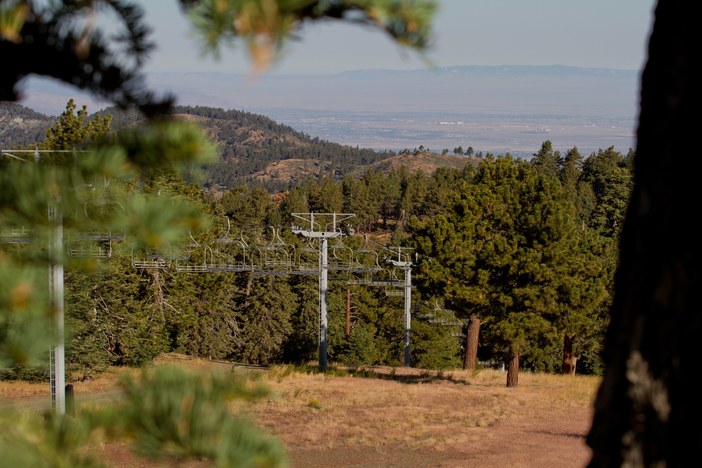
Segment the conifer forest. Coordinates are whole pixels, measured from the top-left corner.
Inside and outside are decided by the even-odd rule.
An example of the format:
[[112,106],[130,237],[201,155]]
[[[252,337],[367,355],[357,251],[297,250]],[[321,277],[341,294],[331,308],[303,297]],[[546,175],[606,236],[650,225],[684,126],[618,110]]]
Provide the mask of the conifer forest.
[[[123,174],[98,182],[86,181],[85,188],[65,199],[64,226],[67,370],[89,375],[115,365],[138,366],[167,351],[248,364],[305,363],[319,359],[322,253],[320,238],[299,235],[300,227],[332,233],[327,248],[324,335],[329,362],[344,365],[384,365],[442,369],[514,364],[532,371],[601,374],[600,353],[610,302],[619,231],[630,192],[632,152],[624,156],[612,148],[582,156],[576,147],[561,155],[547,140],[529,160],[502,155],[455,156],[463,161],[463,168],[440,167],[429,174],[405,165],[383,171],[370,168],[359,174],[342,171],[290,183],[284,190],[251,180],[224,187],[209,175],[216,166],[219,179],[225,177],[223,152],[181,174],[164,167],[134,180]],[[111,126],[129,127],[123,113],[88,115],[71,101],[38,145],[42,152],[7,150],[7,155],[39,156],[38,166],[90,159],[77,149],[115,134]],[[135,216],[157,217],[166,213],[133,200],[135,188],[158,203],[183,202],[189,211],[173,225],[164,217],[164,230],[174,234],[151,245],[132,241],[115,223],[135,224]],[[30,231],[12,222],[3,224],[3,249],[22,256],[41,243]],[[47,375],[45,367],[5,369],[5,378]],[[405,270],[411,272],[411,299],[405,297]],[[2,164],[14,168],[18,162],[6,156]]]

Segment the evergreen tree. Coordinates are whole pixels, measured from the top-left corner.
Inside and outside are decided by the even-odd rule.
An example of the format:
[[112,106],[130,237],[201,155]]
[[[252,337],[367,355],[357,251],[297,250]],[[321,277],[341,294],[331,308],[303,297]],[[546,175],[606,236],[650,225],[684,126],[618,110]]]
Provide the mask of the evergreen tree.
[[292,213],[306,213],[310,212],[308,205],[308,193],[301,187],[292,187],[281,202],[280,209],[281,214],[284,224],[288,225],[297,221],[296,219],[292,217]]
[[72,98],[68,102],[64,111],[59,117],[53,127],[48,129],[46,133],[46,137],[42,145],[42,149],[57,150],[73,150],[94,143],[99,142],[107,138],[111,131],[111,116],[95,116],[88,120],[88,115],[87,106],[85,105],[76,113],[77,106]]
[[166,312],[169,343],[169,350],[193,356],[215,359],[227,359],[232,355],[238,344],[240,332],[239,324],[232,312],[235,306],[236,288],[232,273],[210,273],[184,274],[172,274],[168,282],[168,298],[170,306]]
[[364,232],[370,232],[372,229],[378,217],[379,209],[379,200],[376,196],[378,191],[377,176],[371,171],[367,171],[361,180],[356,180],[350,176],[344,177],[342,188],[345,200],[344,207],[346,211],[355,215],[352,221],[356,226]]
[[290,278],[291,288],[296,297],[295,308],[290,319],[291,331],[284,344],[283,359],[287,362],[310,362],[318,359],[319,321],[319,282],[317,276],[294,276]]
[[[139,6],[123,1],[108,2],[101,10],[89,2],[42,2],[23,0],[0,3],[0,53],[6,64],[0,77],[0,100],[18,100],[17,84],[29,74],[53,77],[124,107],[137,106],[147,117],[170,111],[171,98],[159,100],[145,88],[140,69],[152,46]],[[177,208],[177,204],[156,192],[144,197],[136,190],[146,178],[184,162],[198,162],[198,157],[214,154],[207,140],[191,126],[173,121],[154,122],[118,135],[114,142],[105,142],[96,152],[96,157],[80,158],[71,168],[2,166],[0,173],[0,222],[3,228],[28,226],[43,240],[47,204],[54,200],[59,214],[77,212],[79,188],[105,178],[126,181],[123,211],[114,217],[113,224],[132,237],[135,250],[165,249],[199,225],[191,210]],[[222,404],[223,390],[233,388],[231,384],[203,383],[195,378],[164,373],[145,381],[144,388],[126,383],[126,404],[118,414],[96,418],[96,432],[104,433],[122,429],[142,444],[140,448],[154,458],[166,454],[181,461],[193,456],[205,457],[222,466],[243,466],[254,462],[283,467],[286,459],[279,446],[258,436],[247,422],[230,420]],[[265,65],[292,31],[305,19],[344,18],[352,11],[354,21],[380,27],[401,43],[421,49],[427,47],[434,4],[420,1],[401,9],[377,1],[363,6],[321,2],[302,5],[276,1],[274,8],[257,8],[259,1],[219,2],[181,0],[211,48],[234,37],[248,38],[254,64]],[[129,329],[120,329],[126,357],[139,361],[161,346],[160,336],[165,315],[163,281],[156,269],[137,295],[155,306],[133,314]],[[3,255],[0,261],[9,263],[2,271],[0,338],[3,365],[29,362],[31,347],[13,348],[18,342],[5,328],[25,323],[13,318],[27,307],[47,307],[45,302],[30,300],[35,285],[16,283],[3,275],[25,260],[20,254],[10,261]],[[72,421],[59,419],[48,427],[58,428],[23,440],[0,440],[2,459],[28,459],[18,449],[36,457],[32,465],[53,464],[74,466],[84,461],[78,444],[62,444],[60,453],[51,444],[56,440],[73,440],[62,431]],[[246,346],[241,349],[253,360],[276,356],[287,327],[287,305],[292,302],[284,290],[279,299],[250,295],[246,287],[246,302],[256,302],[260,317],[247,314],[249,330],[259,326],[272,337],[258,352]],[[119,313],[132,313],[132,302],[114,305]],[[58,263],[64,258],[60,249],[50,252],[49,262]],[[107,12],[111,21],[93,21],[93,15]],[[47,256],[38,256],[35,265],[46,264]],[[55,132],[56,145],[63,144],[63,135]],[[32,330],[41,330],[40,324],[32,324]],[[208,415],[198,411],[208,407]]]
[[550,177],[557,177],[559,176],[561,161],[560,152],[553,150],[552,142],[549,140],[543,142],[539,152],[533,154],[533,157],[530,162],[542,173]]
[[399,227],[404,227],[411,215],[416,213],[422,205],[427,195],[429,184],[429,179],[423,171],[417,171],[413,173],[409,173],[406,166],[401,166],[399,172],[401,181],[400,184],[401,193],[399,203],[399,216],[398,223]]
[[453,200],[456,194],[456,186],[463,177],[463,174],[458,170],[450,168],[438,168],[431,176],[424,203],[419,208],[416,213],[419,216],[432,216],[449,211],[453,208],[454,204]]
[[[553,341],[558,333],[556,318],[564,312],[559,291],[563,291],[563,281],[569,272],[568,263],[579,253],[574,212],[557,179],[541,175],[526,164],[506,157],[483,161],[473,181],[462,181],[454,190],[453,203],[446,204],[447,212],[421,221],[415,217],[413,224],[419,261],[418,288],[426,293],[445,298],[448,305],[469,318],[466,351],[466,367],[473,367],[477,333],[482,322],[487,320],[493,348],[497,351],[506,349],[512,358],[511,370],[518,371],[518,357],[526,355],[535,367],[542,366],[534,355],[544,342]],[[516,376],[510,375],[512,385],[517,383]],[[549,367],[555,367],[552,356]]]
[[583,165],[583,158],[577,148],[578,147],[572,147],[566,154],[560,167],[559,177],[565,189],[573,198],[577,198],[577,185],[582,173]]
[[239,292],[235,317],[240,324],[240,331],[236,350],[233,357],[242,362],[257,364],[267,364],[282,361],[283,357],[284,345],[291,332],[291,320],[295,307],[296,300],[290,287],[283,279],[272,276],[265,276],[254,280],[249,294]]
[[601,150],[587,158],[584,164],[582,179],[591,186],[595,199],[595,205],[591,212],[588,224],[603,235],[612,238],[618,238],[630,197],[632,182],[632,176],[623,156],[611,147],[606,150]]
[[330,213],[339,213],[343,211],[344,199],[341,184],[328,177],[324,177],[319,185],[313,187],[308,196],[309,212]]
[[398,210],[398,207],[401,195],[401,182],[400,175],[393,169],[386,177],[382,186],[379,213],[383,221],[383,228],[387,228],[389,219],[398,219],[400,214]]

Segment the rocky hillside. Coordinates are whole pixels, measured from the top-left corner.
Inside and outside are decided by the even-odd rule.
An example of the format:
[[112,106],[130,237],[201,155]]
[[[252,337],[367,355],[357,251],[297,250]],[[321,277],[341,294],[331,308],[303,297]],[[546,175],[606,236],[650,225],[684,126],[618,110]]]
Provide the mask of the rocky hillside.
[[46,129],[54,122],[53,118],[37,112],[29,108],[13,103],[0,102],[0,149],[16,149],[20,147],[29,147],[44,140],[46,133]]

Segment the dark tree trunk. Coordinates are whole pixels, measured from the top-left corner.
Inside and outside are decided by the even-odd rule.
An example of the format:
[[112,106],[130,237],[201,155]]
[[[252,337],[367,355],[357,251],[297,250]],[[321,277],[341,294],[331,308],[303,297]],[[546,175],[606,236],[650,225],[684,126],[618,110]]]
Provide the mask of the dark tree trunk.
[[466,340],[465,353],[463,365],[463,369],[471,371],[475,370],[477,366],[477,355],[481,322],[480,318],[475,314],[471,314],[468,322],[466,334]]
[[514,345],[510,347],[507,365],[507,377],[506,386],[509,388],[518,387],[519,367],[519,360],[520,358],[519,347]]
[[700,202],[700,134],[702,110],[700,65],[702,54],[699,38],[699,16],[696,3],[679,0],[659,0],[655,10],[655,20],[649,44],[647,63],[642,75],[640,109],[634,170],[634,188],[622,232],[619,264],[615,279],[615,292],[604,351],[605,373],[595,401],[595,413],[587,441],[592,450],[591,467],[638,466],[686,466],[698,459],[702,440],[702,399],[699,392],[699,344],[702,333],[702,245],[697,224]]
[[254,275],[250,273],[249,273],[247,277],[244,296],[248,298],[251,294],[254,279]]
[[160,315],[161,321],[165,323],[164,304],[164,295],[162,282],[160,277],[160,273],[158,268],[151,269],[152,283],[154,294],[154,304],[156,308]]
[[562,365],[562,374],[566,375],[570,375],[574,376],[576,374],[576,370],[577,358],[574,354],[573,349],[573,337],[569,336],[568,334],[564,334],[563,360]]
[[351,299],[350,301],[351,296],[350,287],[347,287],[346,308],[346,326],[345,335],[347,338],[350,337],[351,325]]

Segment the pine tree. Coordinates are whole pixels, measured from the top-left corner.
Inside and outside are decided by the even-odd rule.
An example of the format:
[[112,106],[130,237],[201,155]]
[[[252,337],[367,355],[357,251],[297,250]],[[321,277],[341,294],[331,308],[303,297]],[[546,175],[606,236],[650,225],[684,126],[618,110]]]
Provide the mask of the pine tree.
[[265,276],[253,281],[251,291],[249,295],[239,293],[235,316],[240,325],[240,331],[237,342],[238,347],[233,356],[241,362],[257,364],[266,364],[282,361],[284,346],[291,332],[291,319],[296,303],[292,290],[284,279],[273,276]]
[[[96,198],[82,190],[108,178],[121,191],[121,207],[110,220],[110,227],[129,237],[136,252],[154,249],[162,253],[200,225],[195,211],[159,195],[159,191],[139,193],[152,179],[185,163],[198,163],[215,154],[212,145],[195,127],[165,119],[117,134],[114,141],[105,141],[85,158],[74,158],[73,165],[39,164],[3,164],[0,171],[0,224],[3,230],[29,228],[36,239],[46,240],[45,229],[52,224],[46,222],[47,205],[52,201],[68,227],[75,227],[70,216],[80,211],[86,198]],[[145,87],[141,69],[152,46],[139,6],[118,0],[96,7],[91,3],[18,1],[0,3],[0,53],[5,63],[0,79],[0,100],[19,100],[18,83],[31,73],[55,78],[126,108],[136,105],[148,118],[171,111],[172,98],[158,99]],[[77,442],[87,440],[78,436],[94,431],[103,433],[121,429],[141,443],[138,448],[152,457],[167,455],[179,462],[191,457],[205,457],[222,466],[244,466],[253,462],[285,467],[285,455],[278,444],[259,438],[250,425],[230,418],[222,402],[224,390],[231,391],[232,384],[204,383],[197,377],[162,373],[152,379],[146,375],[143,386],[125,383],[126,404],[115,415],[103,415],[90,420],[95,426],[84,428],[85,419],[54,418],[39,431],[14,432],[0,436],[0,450],[3,460],[23,460],[32,465],[78,466],[89,461]],[[182,0],[211,50],[234,37],[248,38],[254,64],[266,65],[282,43],[304,19],[345,18],[352,11],[353,21],[377,26],[402,43],[420,49],[427,47],[434,2],[417,2],[401,10],[378,1],[363,6],[321,2],[303,5],[277,2],[274,9],[258,8],[258,0],[228,3]],[[47,263],[46,255],[28,255],[28,249],[18,253],[12,246],[1,254],[0,321],[0,361],[4,365],[30,362],[34,348],[24,339],[14,339],[26,324],[25,338],[43,330],[41,323],[30,323],[16,317],[55,318],[29,274]],[[110,303],[110,312],[132,315],[118,332],[113,350],[127,361],[143,361],[162,346],[167,291],[158,271],[135,271],[152,278],[140,284],[136,296],[154,305],[136,312],[137,300]],[[272,337],[258,352],[249,344],[243,348],[252,360],[276,357],[288,328],[291,299],[285,288],[280,296],[249,295],[247,287],[245,303],[256,303],[261,316],[245,310],[250,332],[258,326]],[[69,146],[74,133],[82,132],[82,110],[76,119],[67,114],[61,123],[72,131],[51,131],[51,147]],[[54,249],[47,260],[56,263],[64,259],[60,249]],[[107,13],[110,20],[105,32],[107,21],[92,21],[92,14]],[[10,279],[5,272],[15,273],[18,266],[22,274]],[[99,123],[87,133],[102,133]],[[76,288],[86,288],[85,282],[76,279]],[[242,25],[258,25],[252,30]]]
[[76,112],[77,106],[72,98],[68,102],[64,111],[58,118],[54,126],[46,131],[46,138],[42,145],[42,149],[55,150],[72,150],[80,148],[90,144],[102,141],[111,133],[111,115],[95,116],[88,120],[88,115],[87,106],[83,105],[81,109]]

